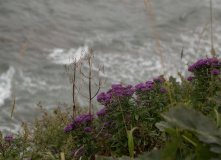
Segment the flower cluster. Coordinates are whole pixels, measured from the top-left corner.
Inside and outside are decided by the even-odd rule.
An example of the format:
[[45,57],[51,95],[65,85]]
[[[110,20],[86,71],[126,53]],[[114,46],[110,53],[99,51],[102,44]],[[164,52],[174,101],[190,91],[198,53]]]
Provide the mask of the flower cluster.
[[168,91],[164,88],[160,88],[159,91],[161,92],[165,92]]
[[148,91],[152,89],[154,89],[154,87],[152,81],[147,81],[145,84],[141,83],[136,85],[135,87],[135,91]]
[[71,125],[66,126],[64,130],[65,133],[70,131],[76,128],[78,128],[83,125],[86,125],[89,121],[90,123],[92,117],[92,121],[94,119],[93,114],[91,114],[91,118],[90,119],[90,115],[89,113],[87,114],[82,114],[78,117],[77,117],[74,119],[73,120],[70,124]]
[[190,82],[191,80],[192,82],[193,77],[191,76],[186,79]]
[[105,116],[106,114],[106,112],[107,108],[104,108],[102,109],[96,113],[96,115],[101,116]]
[[212,73],[214,75],[219,75],[221,73],[217,70],[213,70]]
[[131,117],[131,115],[127,115],[125,119],[125,121],[128,121]]
[[136,90],[132,89],[132,85],[129,85],[125,87],[122,86],[122,84],[113,84],[111,89],[108,90],[107,93],[101,92],[103,93],[100,93],[97,97],[97,101],[102,103],[102,104],[106,106],[107,105],[113,102],[114,102],[115,97],[116,98],[122,98],[131,97],[135,91]]
[[105,127],[109,125],[110,124],[112,123],[109,121],[108,121],[106,122],[101,126]]
[[14,141],[15,139],[14,140],[13,136],[7,136],[3,139],[6,141]]
[[156,83],[162,83],[162,79],[160,78],[155,78],[152,80]]
[[213,67],[216,68],[220,68],[221,66],[221,62],[217,59],[210,58],[208,59],[201,59],[197,61],[197,62],[190,66],[189,65],[188,71],[193,72],[201,70],[205,68],[211,68],[213,62]]
[[112,135],[113,134],[106,133],[105,136],[106,137],[110,138]]
[[90,127],[86,127],[85,129],[84,127],[84,131],[88,132],[92,132],[92,129]]
[[143,102],[139,99],[135,99],[135,102],[139,104],[139,103]]

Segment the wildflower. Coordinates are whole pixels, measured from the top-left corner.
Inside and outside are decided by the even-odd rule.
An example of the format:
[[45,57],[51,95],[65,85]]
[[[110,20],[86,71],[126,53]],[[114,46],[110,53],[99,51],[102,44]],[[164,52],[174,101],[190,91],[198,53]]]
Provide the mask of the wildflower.
[[99,116],[100,115],[106,115],[106,112],[107,108],[104,108],[102,109],[98,112],[95,114]]
[[101,93],[97,96],[97,101],[99,102],[104,99],[105,99],[105,93],[103,92]]
[[149,103],[145,103],[145,105],[149,106],[150,104]]
[[213,70],[212,73],[214,75],[219,75],[220,74],[219,70]]
[[204,68],[210,68],[213,63],[213,67],[218,68],[220,68],[220,61],[218,59],[214,59],[210,58],[211,59],[201,59],[197,61],[197,62],[190,66],[189,65],[188,71],[193,72],[201,70]]
[[64,133],[68,132],[72,130],[72,127],[68,125],[68,126],[65,127],[64,132]]
[[127,115],[127,118],[126,116],[125,121],[128,121],[131,117],[131,115]]
[[93,115],[90,119],[90,116],[86,117],[85,120],[86,122],[90,122],[92,118],[93,121],[94,119]]
[[3,139],[6,141],[14,141],[14,140],[13,136],[7,136]]
[[168,91],[164,88],[160,88],[160,90],[159,88],[160,92],[164,92]]
[[152,80],[156,83],[162,83],[162,79],[160,78],[155,78]]
[[106,137],[110,138],[112,135],[113,134],[110,134],[106,133],[105,136]]
[[108,121],[104,123],[103,126],[103,127],[107,126],[112,122]]
[[81,156],[84,155],[85,151],[84,153],[84,146],[83,146],[79,148],[74,150],[71,154],[71,156],[75,156],[73,155],[77,154]]
[[113,127],[116,123],[116,121],[114,121],[111,123],[111,127]]
[[85,129],[84,127],[84,131],[91,132],[92,132],[92,129],[90,127],[86,127]]
[[193,77],[192,78],[191,76],[187,78],[188,81],[192,81]]
[[135,99],[136,104],[137,103],[141,103],[141,100],[139,99]]
[[154,84],[154,82],[152,81],[147,81],[146,84]]
[[86,114],[82,114],[78,117],[77,117],[74,119],[73,120],[70,124],[71,125],[66,126],[64,130],[65,133],[71,131],[72,129],[81,127],[81,126],[86,124],[86,123],[91,121],[91,118],[92,118],[93,121],[94,118],[92,113],[91,115],[92,117],[90,118],[90,114],[88,113]]

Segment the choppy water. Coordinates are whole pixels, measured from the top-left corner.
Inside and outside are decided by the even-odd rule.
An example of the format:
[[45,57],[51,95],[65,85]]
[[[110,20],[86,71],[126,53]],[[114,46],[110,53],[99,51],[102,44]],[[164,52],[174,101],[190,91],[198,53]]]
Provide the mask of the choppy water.
[[[63,74],[64,70],[63,64],[69,63],[69,56],[79,56],[82,50],[90,48],[96,49],[95,54],[95,61],[103,63],[105,67],[105,75],[101,76],[108,79],[105,90],[112,84],[120,81],[129,84],[136,84],[154,78],[162,73],[159,56],[156,49],[153,35],[143,1],[127,0],[66,0],[62,1],[58,0],[20,0],[18,1],[0,0],[0,130],[6,132],[9,128],[10,116],[12,97],[12,84],[21,49],[26,40],[29,40],[26,51],[23,54],[15,85],[16,95],[16,103],[13,121],[13,130],[17,131],[22,121],[33,121],[38,112],[35,105],[39,100],[49,110],[55,107],[57,102],[65,102],[71,104],[71,86],[68,82],[68,78]],[[176,76],[177,70],[187,75],[186,68],[187,70],[186,62],[193,62],[200,34],[209,17],[209,0],[153,0],[152,7],[158,33],[167,69],[170,75]],[[214,47],[217,53],[220,54],[221,48],[221,0],[213,0],[213,19]],[[209,54],[210,50],[210,28],[205,33],[205,40],[201,40],[197,56],[199,58]],[[182,46],[184,49],[184,57],[181,62],[180,55]],[[87,105],[86,101],[80,98],[79,103],[83,105]]]

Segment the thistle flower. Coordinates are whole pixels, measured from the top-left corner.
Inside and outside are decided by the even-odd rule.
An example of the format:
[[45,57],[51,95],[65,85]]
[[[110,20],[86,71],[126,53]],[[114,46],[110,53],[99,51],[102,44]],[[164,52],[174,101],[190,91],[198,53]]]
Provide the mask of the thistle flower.
[[91,132],[92,132],[92,129],[90,127],[86,127],[85,129],[84,127],[84,131]]
[[113,127],[116,123],[116,121],[114,121],[111,123],[111,127]]
[[141,103],[141,100],[139,99],[135,99],[136,104],[137,103]]
[[106,115],[106,112],[107,108],[104,108],[102,109],[95,114],[99,116],[100,114],[101,116],[104,115],[102,116]]
[[219,75],[220,74],[219,70],[213,70],[212,73],[214,75]]
[[162,79],[160,78],[155,78],[152,80],[156,83],[162,83]]
[[106,133],[105,136],[106,137],[110,138],[112,135],[113,134],[110,134]]
[[7,136],[3,139],[6,141],[14,141],[14,140],[13,136]]
[[131,115],[127,115],[127,118],[126,116],[125,121],[128,121],[131,117]]
[[187,78],[188,81],[192,81],[193,77],[192,78],[191,76]]
[[160,88],[160,90],[159,88],[160,92],[164,92],[168,91],[164,88]]
[[76,154],[81,156],[85,154],[84,150],[84,146],[83,146],[79,148],[74,150],[71,154],[71,156],[74,156],[76,152],[78,153]]
[[103,124],[102,126],[104,127],[107,126],[112,122],[108,121],[104,123]]

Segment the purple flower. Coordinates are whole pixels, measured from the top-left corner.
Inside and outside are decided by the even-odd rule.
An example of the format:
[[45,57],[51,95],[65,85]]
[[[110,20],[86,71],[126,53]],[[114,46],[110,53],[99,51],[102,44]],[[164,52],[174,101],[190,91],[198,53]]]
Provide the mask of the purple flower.
[[168,91],[164,88],[160,88],[160,90],[159,88],[160,92],[164,92]]
[[137,103],[141,103],[141,100],[139,99],[135,99],[136,104]]
[[103,92],[101,93],[97,96],[97,101],[99,102],[104,99],[105,99],[105,93]]
[[[75,154],[80,155],[81,156],[85,154],[84,150],[84,146],[83,146],[79,148],[74,150],[71,154],[71,156],[74,156]],[[76,152],[77,152],[78,153],[76,153]]]
[[108,121],[104,123],[103,126],[103,127],[107,126],[112,122]]
[[128,121],[131,117],[131,115],[127,115],[127,118],[126,116],[125,121]]
[[212,73],[214,75],[219,75],[220,74],[219,70],[213,70]]
[[110,138],[112,135],[113,134],[110,134],[106,133],[105,136],[106,137]]
[[213,66],[216,68],[220,68],[220,61],[218,59],[214,59],[210,58],[211,59],[201,59],[197,61],[197,62],[190,66],[189,65],[188,71],[193,72],[201,70],[205,68],[210,68],[213,63]]
[[152,81],[147,81],[146,84],[154,84],[154,82]]
[[[91,121],[90,116],[90,114],[88,113],[86,114],[82,114],[78,117],[77,117],[74,119],[73,120],[70,124],[71,125],[66,126],[64,130],[65,133],[70,131],[74,129],[74,128],[78,128],[81,127],[81,126],[86,124],[86,123]],[[92,120],[94,119],[93,114],[91,114],[92,118],[91,116]]]
[[82,122],[84,118],[80,117],[78,117],[73,120],[76,122]]
[[156,83],[162,83],[162,79],[160,78],[155,78],[152,80]]
[[191,76],[187,78],[188,81],[192,81],[193,77],[192,78]]
[[106,112],[107,108],[104,108],[102,109],[95,114],[99,116],[100,115],[104,115],[102,116],[106,115]]
[[132,88],[132,85],[128,85],[128,86],[125,87],[129,89]]
[[3,139],[6,141],[14,141],[14,140],[13,136],[7,136]]
[[86,127],[85,129],[84,127],[84,131],[91,132],[92,132],[92,129],[90,127]]
[[111,123],[111,127],[113,127],[116,123],[116,121],[114,121]]
[[5,144],[5,147],[9,147],[9,145]]
[[150,104],[149,103],[145,103],[145,105],[149,106]]
[[93,115],[90,119],[90,116],[86,117],[85,120],[86,122],[90,122],[92,118],[93,121],[94,119]]
[[145,85],[142,83],[138,84],[134,87],[137,89],[141,88],[145,88]]
[[69,125],[65,127],[64,132],[64,133],[68,132],[72,130],[72,126],[69,126]]

